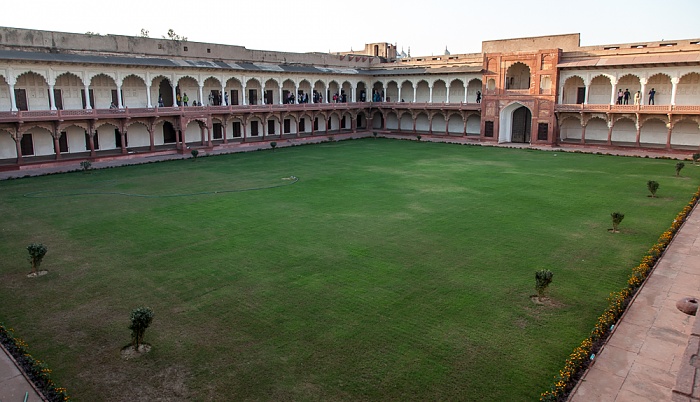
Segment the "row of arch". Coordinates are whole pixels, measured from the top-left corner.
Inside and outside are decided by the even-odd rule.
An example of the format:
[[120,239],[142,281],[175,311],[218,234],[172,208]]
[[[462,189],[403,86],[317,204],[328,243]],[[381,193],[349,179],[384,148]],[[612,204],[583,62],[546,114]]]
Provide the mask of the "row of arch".
[[585,118],[579,114],[567,113],[561,115],[559,125],[560,138],[561,142],[588,143],[598,143],[655,147],[694,149],[700,148],[700,117],[694,116],[675,116],[670,121],[668,116],[660,115],[642,116],[638,118],[634,115],[613,115],[609,117],[604,114],[593,114]]
[[90,152],[94,157],[96,151],[112,151],[121,149],[122,153],[127,153],[129,149],[142,149],[146,151],[154,151],[160,147],[181,148],[183,139],[185,144],[206,145],[236,141],[264,140],[272,136],[282,138],[286,136],[321,135],[334,134],[368,128],[367,114],[363,111],[333,112],[233,115],[219,115],[208,118],[196,118],[189,120],[172,117],[165,117],[154,119],[134,119],[127,121],[111,120],[101,120],[94,123],[88,121],[63,123],[59,125],[48,123],[37,123],[25,125],[14,130],[10,128],[0,128],[0,159],[18,158],[18,156],[42,156],[55,155],[58,159],[61,153],[65,154]]
[[114,107],[147,108],[161,106],[174,106],[187,95],[189,106],[195,102],[204,105],[233,105],[278,104],[303,101],[313,103],[376,101],[375,94],[383,101],[458,103],[476,102],[476,94],[481,88],[481,79],[474,77],[423,77],[415,79],[388,78],[383,80],[320,79],[291,77],[217,77],[210,75],[204,77],[194,74],[173,75],[144,73],[132,73],[121,75],[115,73],[61,72],[49,81],[46,72],[27,70],[16,75],[0,75],[0,110],[40,110],[105,108]]
[[582,74],[573,74],[565,78],[560,93],[560,104],[616,104],[619,90],[627,91],[631,94],[627,104],[634,104],[634,95],[638,90],[641,96],[640,105],[650,105],[649,93],[653,87],[654,93],[653,104],[658,105],[695,105],[700,104],[700,72],[691,71],[686,73],[675,76],[662,72],[652,74],[647,77],[640,74],[628,73],[623,75],[618,78],[610,74],[600,73],[589,78]]

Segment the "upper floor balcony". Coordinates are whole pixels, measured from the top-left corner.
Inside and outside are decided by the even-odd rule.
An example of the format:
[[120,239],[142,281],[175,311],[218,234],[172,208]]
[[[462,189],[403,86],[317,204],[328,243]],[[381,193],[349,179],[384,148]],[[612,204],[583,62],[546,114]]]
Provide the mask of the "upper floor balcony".
[[558,104],[554,107],[556,112],[570,112],[593,113],[633,113],[656,114],[700,114],[700,105],[620,105],[616,104],[612,105],[608,104]]

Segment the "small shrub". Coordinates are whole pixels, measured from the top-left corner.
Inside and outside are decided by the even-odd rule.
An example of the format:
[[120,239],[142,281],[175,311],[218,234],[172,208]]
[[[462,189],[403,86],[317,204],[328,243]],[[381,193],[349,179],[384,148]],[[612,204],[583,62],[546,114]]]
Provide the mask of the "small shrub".
[[194,160],[196,160],[199,154],[199,151],[197,149],[193,149],[192,151],[191,149],[191,154]]
[[130,323],[129,329],[131,329],[132,344],[137,352],[141,344],[142,344],[146,329],[150,326],[154,315],[153,311],[147,307],[138,307],[131,312],[130,317],[131,325]]
[[86,172],[91,169],[91,165],[92,165],[91,161],[85,160],[87,161],[84,161],[80,162],[80,167],[81,165],[82,170]]
[[685,164],[684,162],[677,162],[675,166],[676,176],[678,176],[680,175],[680,171],[684,168]]
[[274,141],[270,142],[270,145],[273,151],[274,151],[277,145],[278,144]]
[[619,233],[619,232],[618,228],[620,223],[621,223],[625,216],[624,214],[617,212],[612,212],[611,215],[613,226],[612,233]]
[[700,153],[694,153],[692,156],[693,164],[696,165],[700,159]]
[[29,261],[32,266],[32,273],[37,273],[40,265],[44,257],[47,252],[47,248],[44,244],[40,243],[30,243],[27,247],[29,254]]
[[419,141],[420,141],[422,137],[421,135],[417,135],[416,137],[418,142]]
[[544,269],[537,271],[535,276],[536,282],[535,286],[537,294],[540,299],[544,296],[546,290],[552,281],[553,273],[549,270]]
[[377,132],[373,132],[374,139],[375,138],[377,138],[378,133]]
[[659,187],[659,183],[655,181],[651,180],[650,179],[647,183],[647,187],[651,194],[651,197],[654,198],[656,197],[656,193]]

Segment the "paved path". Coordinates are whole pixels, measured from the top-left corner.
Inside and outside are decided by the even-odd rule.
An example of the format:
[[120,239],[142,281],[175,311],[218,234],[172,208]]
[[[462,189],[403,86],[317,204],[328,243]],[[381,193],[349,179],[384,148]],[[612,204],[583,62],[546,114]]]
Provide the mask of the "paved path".
[[26,394],[28,395],[27,402],[39,402],[43,400],[22,374],[16,366],[14,360],[8,356],[4,348],[0,348],[0,402],[23,402]]
[[671,401],[672,393],[695,318],[679,311],[675,306],[676,302],[686,296],[700,297],[700,209],[696,208],[679,232],[623,317],[605,347],[601,350],[570,401],[575,402],[588,402],[605,401],[624,402]]

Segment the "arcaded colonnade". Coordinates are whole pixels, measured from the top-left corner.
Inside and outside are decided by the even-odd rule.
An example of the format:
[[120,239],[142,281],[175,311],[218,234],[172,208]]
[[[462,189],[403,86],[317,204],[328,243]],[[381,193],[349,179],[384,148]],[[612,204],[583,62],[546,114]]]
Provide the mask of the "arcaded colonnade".
[[482,42],[482,53],[409,58],[382,58],[376,55],[264,52],[233,46],[114,36],[98,36],[22,30],[0,27],[0,97],[0,168],[55,159],[96,158],[138,152],[184,152],[193,147],[236,147],[239,143],[353,132],[375,132],[468,138],[474,141],[512,142],[545,145],[569,144],[661,148],[687,151],[700,149],[700,49],[697,40],[606,46],[580,47],[578,34]]

